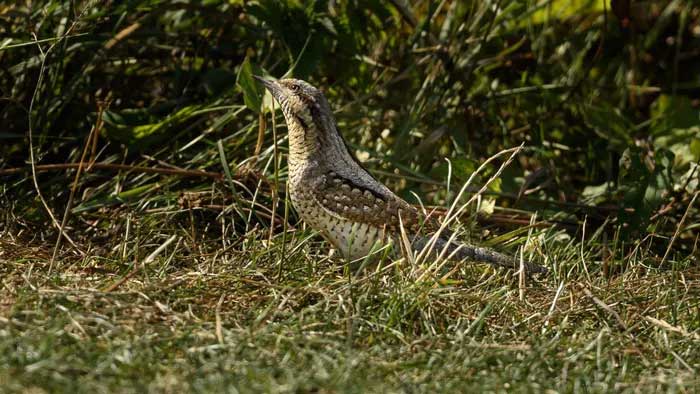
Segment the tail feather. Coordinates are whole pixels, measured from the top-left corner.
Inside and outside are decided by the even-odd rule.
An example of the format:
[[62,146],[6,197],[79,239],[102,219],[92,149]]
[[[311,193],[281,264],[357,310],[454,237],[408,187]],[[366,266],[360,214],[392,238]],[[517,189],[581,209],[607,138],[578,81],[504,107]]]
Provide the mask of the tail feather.
[[[514,269],[519,269],[520,265],[520,261],[508,256],[488,248],[475,246],[467,244],[455,242],[451,242],[440,237],[435,242],[433,249],[433,254],[440,254],[447,246],[447,252],[444,256],[453,256],[449,259],[456,261],[469,260],[477,262],[484,262],[495,266],[499,266]],[[544,267],[525,260],[524,264],[525,272],[546,274],[549,271]],[[417,251],[421,251],[429,244],[431,237],[418,236],[412,241],[413,248]]]

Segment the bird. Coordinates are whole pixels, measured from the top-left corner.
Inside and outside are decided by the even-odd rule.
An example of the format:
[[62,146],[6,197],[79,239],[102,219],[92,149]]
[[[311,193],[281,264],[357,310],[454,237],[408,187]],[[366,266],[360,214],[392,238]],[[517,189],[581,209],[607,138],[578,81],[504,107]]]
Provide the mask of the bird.
[[[290,78],[274,80],[255,75],[256,79],[267,89],[279,104],[287,125],[289,146],[288,165],[288,187],[291,203],[303,221],[322,235],[346,259],[351,261],[361,259],[369,254],[374,246],[392,243],[407,246],[404,240],[408,240],[413,251],[418,252],[427,246],[432,248],[434,257],[444,250],[452,261],[471,261],[516,269],[520,268],[520,261],[491,249],[456,241],[450,230],[441,227],[437,219],[422,212],[398,196],[369,173],[350,152],[345,141],[339,132],[329,103],[322,91],[303,80]],[[546,267],[524,261],[525,273],[547,273]]]

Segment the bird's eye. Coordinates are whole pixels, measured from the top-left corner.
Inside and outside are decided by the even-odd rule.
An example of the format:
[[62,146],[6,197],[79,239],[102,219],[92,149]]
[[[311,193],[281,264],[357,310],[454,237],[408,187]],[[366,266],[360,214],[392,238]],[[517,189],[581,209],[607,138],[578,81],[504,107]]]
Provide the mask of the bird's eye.
[[300,90],[300,86],[297,84],[292,84],[290,87],[290,89],[294,92],[299,92]]

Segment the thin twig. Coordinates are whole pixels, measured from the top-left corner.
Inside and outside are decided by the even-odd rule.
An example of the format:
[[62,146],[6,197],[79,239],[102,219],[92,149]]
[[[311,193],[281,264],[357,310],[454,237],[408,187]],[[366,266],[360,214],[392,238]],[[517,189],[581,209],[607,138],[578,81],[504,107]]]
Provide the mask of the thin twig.
[[135,22],[129,26],[123,29],[115,35],[115,36],[105,43],[104,48],[108,50],[110,49],[129,36],[137,30],[142,26],[142,21],[144,18],[142,17],[141,19]]
[[[185,170],[165,168],[159,168],[109,163],[94,163],[91,168],[104,170],[136,172],[143,173],[153,173],[167,175],[173,175],[185,177],[200,177],[209,178],[222,181],[223,177],[220,173],[209,172],[198,170]],[[55,164],[35,165],[33,169],[37,172],[54,171],[72,169],[78,169],[82,164],[78,162],[76,163],[67,163]],[[0,176],[16,174],[32,170],[31,168],[23,167],[18,167],[0,170]]]
[[417,20],[404,1],[398,0],[389,0],[392,4],[399,12],[404,20],[413,28],[417,27],[418,22]]
[[82,153],[77,171],[74,178],[73,184],[71,188],[68,200],[65,208],[63,217],[60,225],[59,232],[50,261],[47,275],[49,275],[52,271],[56,256],[59,249],[62,238],[61,233],[65,233],[65,228],[72,205],[76,191],[78,187],[78,182],[84,166],[85,158],[90,147],[92,139],[96,137],[96,132],[101,126],[102,111],[99,111],[97,121],[95,125],[91,130],[85,142],[85,145]]
[[700,193],[698,190],[693,196],[684,214],[681,219],[671,240],[669,244],[661,261],[659,266],[663,266],[663,265],[666,260],[677,237],[681,231],[685,221],[696,199]]
[[[277,125],[275,119],[275,114],[274,99],[273,101],[271,110],[272,112],[272,122],[273,144],[273,161],[274,181],[272,189],[271,187],[272,207],[271,212],[276,212],[279,199],[279,159],[277,135]],[[268,234],[268,244],[271,245],[274,228],[274,214],[271,221],[270,230]],[[281,261],[278,272],[278,278],[281,277],[282,269]]]
[[218,342],[223,345],[225,343],[224,341],[222,324],[221,313],[221,309],[224,299],[224,294],[222,294],[217,304],[215,312],[216,335]]
[[613,316],[617,322],[620,327],[625,331],[627,330],[627,326],[619,314],[608,305],[600,299],[595,296],[587,287],[583,287],[583,291],[593,302]]
[[141,270],[148,264],[151,262],[163,252],[167,246],[171,244],[177,237],[177,235],[173,235],[162,244],[153,252],[148,256],[139,264],[134,267],[134,269],[128,273],[121,279],[111,285],[103,291],[107,293],[115,290]]
[[49,215],[54,225],[59,231],[59,237],[63,236],[81,253],[83,253],[74,241],[62,230],[62,226],[59,223],[42,194],[38,182],[36,172],[36,162],[34,154],[33,133],[33,120],[32,113],[38,94],[43,82],[46,66],[46,59],[55,47],[71,34],[73,30],[87,10],[92,6],[92,2],[89,2],[77,17],[60,37],[44,52],[36,35],[32,34],[41,56],[41,63],[36,85],[31,98],[28,113],[28,137],[29,143],[30,163],[33,183],[38,196],[42,204]]

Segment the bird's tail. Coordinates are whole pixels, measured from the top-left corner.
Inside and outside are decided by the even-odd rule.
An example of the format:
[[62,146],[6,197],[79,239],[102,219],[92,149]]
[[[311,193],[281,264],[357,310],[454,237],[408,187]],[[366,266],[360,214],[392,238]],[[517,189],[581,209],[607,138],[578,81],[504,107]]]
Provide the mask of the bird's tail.
[[[471,261],[488,263],[495,266],[499,266],[514,269],[520,269],[520,261],[508,256],[488,248],[475,246],[463,243],[451,242],[440,237],[435,242],[432,248],[432,255],[439,255],[446,247],[447,250],[444,256],[451,256],[449,260],[458,261],[469,260]],[[423,236],[416,236],[413,240],[412,245],[414,249],[419,252],[425,248],[431,241],[431,237]],[[536,273],[545,274],[549,271],[544,267],[527,261],[524,261],[524,267],[526,272],[531,274]]]

